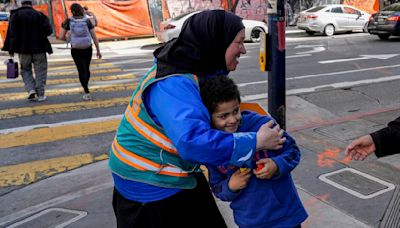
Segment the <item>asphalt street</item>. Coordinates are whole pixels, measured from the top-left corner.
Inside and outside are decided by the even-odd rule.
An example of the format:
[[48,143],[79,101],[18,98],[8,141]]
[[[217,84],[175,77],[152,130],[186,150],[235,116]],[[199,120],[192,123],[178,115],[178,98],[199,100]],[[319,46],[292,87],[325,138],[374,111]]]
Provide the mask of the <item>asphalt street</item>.
[[[2,155],[0,162],[0,227],[116,227],[111,205],[112,181],[107,166],[108,148],[132,92],[143,74],[153,63],[151,52],[159,45],[154,38],[101,43],[104,60],[93,60],[91,67],[92,75],[90,86],[95,100],[88,102],[82,101],[82,92],[75,67],[65,44],[54,44],[55,55],[49,56],[49,75],[46,94],[49,98],[45,103],[27,102],[21,79],[5,80],[5,66],[0,66],[0,151]],[[292,174],[300,196],[309,214],[309,218],[302,227],[399,227],[400,219],[399,171],[400,167],[400,155],[378,159],[373,156],[362,162],[352,162],[344,157],[344,149],[352,139],[381,128],[389,121],[400,115],[400,82],[399,39],[395,38],[385,42],[365,33],[343,34],[328,37],[317,35],[312,37],[295,31],[287,33],[286,66],[286,102],[287,130],[296,140],[302,151],[301,163]],[[258,59],[258,44],[247,43],[246,48],[248,53],[240,58],[241,63],[236,71],[231,73],[231,77],[238,83],[244,101],[257,103],[268,109],[267,90],[268,74],[259,72]],[[235,227],[228,204],[217,200],[229,226]],[[8,57],[2,54],[0,62]]]

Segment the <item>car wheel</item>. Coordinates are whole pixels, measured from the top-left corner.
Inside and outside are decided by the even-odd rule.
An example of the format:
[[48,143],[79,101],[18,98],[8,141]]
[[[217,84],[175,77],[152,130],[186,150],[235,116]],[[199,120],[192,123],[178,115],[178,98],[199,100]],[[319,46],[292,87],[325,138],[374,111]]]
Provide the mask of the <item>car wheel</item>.
[[305,32],[309,35],[314,35],[316,33],[313,31],[307,31]]
[[251,33],[251,37],[250,38],[251,42],[256,43],[254,42],[259,42],[260,40],[260,34],[261,32],[265,32],[264,29],[263,29],[259,27],[255,27],[255,29],[254,27]]
[[363,32],[366,33],[368,33],[368,22],[364,25],[363,30]]
[[378,37],[382,40],[388,40],[390,35],[388,34],[378,34]]
[[332,36],[335,32],[335,27],[331,24],[329,24],[325,26],[324,30],[324,34],[327,36]]

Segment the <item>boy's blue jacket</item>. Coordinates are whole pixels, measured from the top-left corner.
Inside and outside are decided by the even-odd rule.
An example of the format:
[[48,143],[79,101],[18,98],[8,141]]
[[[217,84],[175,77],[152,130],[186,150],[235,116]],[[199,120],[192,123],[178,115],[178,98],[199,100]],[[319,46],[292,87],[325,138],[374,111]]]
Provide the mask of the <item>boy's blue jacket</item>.
[[[232,192],[228,187],[228,183],[230,176],[239,168],[228,165],[222,167],[208,166],[211,187],[215,195],[223,201],[231,201],[231,207],[233,210],[235,221],[240,227],[247,227],[252,228],[261,227],[265,228],[278,227],[294,227],[302,223],[308,216],[301,202],[292,179],[290,173],[298,164],[300,160],[300,153],[299,149],[296,145],[294,140],[286,132],[284,135],[287,139],[281,150],[274,150],[263,152],[258,152],[260,158],[269,157],[275,162],[279,169],[279,174],[268,180],[257,179],[253,174],[248,183],[246,188],[236,192]],[[237,132],[257,131],[261,125],[271,120],[271,117],[261,116],[253,112],[245,111],[242,114],[242,121]]]

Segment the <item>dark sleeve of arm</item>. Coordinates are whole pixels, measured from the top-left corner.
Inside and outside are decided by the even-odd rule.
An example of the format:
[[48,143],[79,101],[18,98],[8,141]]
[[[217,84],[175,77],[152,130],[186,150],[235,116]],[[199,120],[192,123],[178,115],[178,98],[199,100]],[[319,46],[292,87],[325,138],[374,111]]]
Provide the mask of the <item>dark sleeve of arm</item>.
[[90,20],[91,19],[87,19],[87,23],[89,30],[93,29],[94,27],[94,26]]
[[61,27],[62,25],[62,28],[66,30],[66,31],[70,30],[70,25],[69,27],[70,21],[70,19],[68,18],[62,23]]
[[45,15],[41,13],[42,14],[43,26],[43,34],[46,36],[48,36],[52,34],[53,32],[52,28],[50,24],[49,18]]
[[393,121],[390,122],[387,127],[373,133],[371,135],[375,144],[376,149],[375,153],[377,157],[381,157],[394,154],[400,152],[400,117],[399,117]]
[[223,201],[231,201],[238,197],[240,193],[240,191],[236,192],[233,192],[229,189],[228,184],[230,178],[226,175],[222,173],[215,167],[207,166],[208,171],[209,175],[209,180],[211,187],[212,190],[216,197],[217,197]]

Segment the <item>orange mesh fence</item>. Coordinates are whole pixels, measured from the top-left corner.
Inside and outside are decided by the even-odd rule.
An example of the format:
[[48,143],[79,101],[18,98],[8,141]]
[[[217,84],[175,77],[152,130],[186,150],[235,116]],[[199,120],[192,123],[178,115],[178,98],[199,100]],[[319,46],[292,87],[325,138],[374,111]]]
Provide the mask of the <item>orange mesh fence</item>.
[[[110,1],[103,0],[99,1],[64,1],[68,16],[72,16],[69,9],[71,5],[76,2],[83,6],[87,6],[89,10],[94,13],[98,21],[98,25],[96,28],[96,33],[99,39],[112,38],[137,37],[153,35],[153,31],[148,10],[147,1],[140,0],[118,1]],[[62,15],[64,10],[61,1],[63,0],[59,0],[56,7],[53,8],[54,21],[56,27],[57,37],[59,37],[61,24],[64,21],[65,17],[54,18],[60,13],[54,11],[54,8],[58,8]]]
[[343,3],[344,4],[353,6],[359,9],[372,14],[373,13],[377,13],[375,12],[379,11],[379,0],[344,0]]
[[32,7],[38,11],[42,12],[44,14],[48,17],[49,17],[49,8],[47,4],[42,4],[38,5],[35,5]]
[[6,21],[0,21],[0,48],[2,48],[4,44],[5,39],[8,27],[8,22]]

